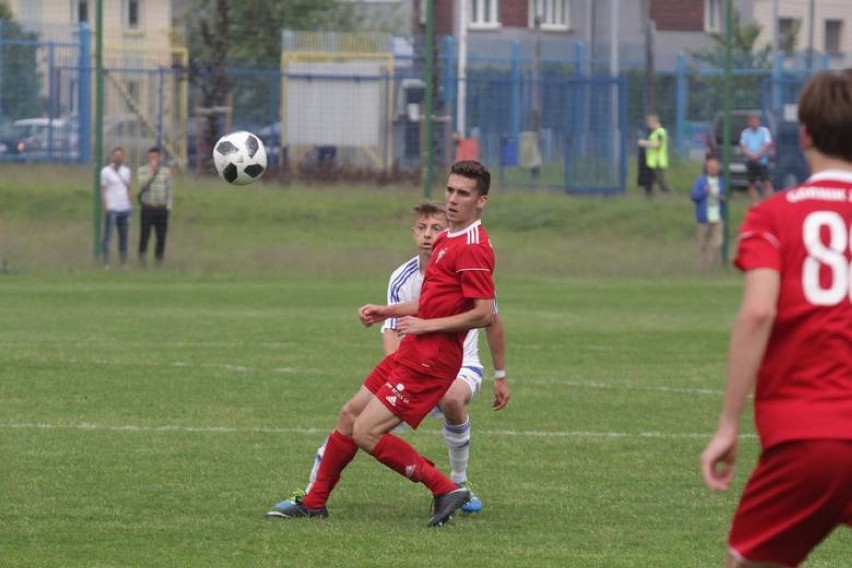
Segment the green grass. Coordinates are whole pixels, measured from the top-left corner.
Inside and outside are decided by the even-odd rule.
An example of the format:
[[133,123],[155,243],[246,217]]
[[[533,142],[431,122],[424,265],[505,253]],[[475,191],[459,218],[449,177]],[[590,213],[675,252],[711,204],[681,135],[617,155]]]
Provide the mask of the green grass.
[[[738,495],[757,454],[757,440],[744,437],[736,486],[730,494],[712,495],[701,484],[696,460],[716,422],[729,326],[739,298],[740,278],[727,272],[701,273],[694,268],[690,204],[682,199],[573,199],[556,192],[495,191],[487,222],[498,247],[500,303],[508,335],[507,360],[514,400],[499,414],[488,409],[490,382],[474,404],[471,475],[486,506],[478,517],[456,518],[442,530],[427,530],[429,494],[361,454],[352,464],[329,504],[332,517],[323,521],[270,522],[262,514],[273,502],[303,484],[315,450],[333,424],[338,409],[379,357],[378,333],[357,324],[356,306],[383,298],[387,273],[410,253],[407,210],[420,195],[418,188],[282,187],[271,184],[234,191],[209,180],[181,179],[165,269],[106,272],[92,265],[86,171],[0,169],[0,252],[17,272],[0,275],[0,496],[0,566],[32,567],[155,566],[608,566],[721,566],[726,529]],[[814,553],[808,566],[841,567],[851,555],[848,535],[839,530]],[[447,460],[436,421],[405,436],[445,470]]]

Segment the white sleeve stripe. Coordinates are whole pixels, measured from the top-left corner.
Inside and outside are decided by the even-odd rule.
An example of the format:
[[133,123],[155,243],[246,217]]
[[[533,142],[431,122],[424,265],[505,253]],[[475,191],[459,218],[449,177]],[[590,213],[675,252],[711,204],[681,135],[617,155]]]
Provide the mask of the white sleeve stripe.
[[400,303],[399,292],[402,287],[419,268],[416,262],[412,262],[403,270],[391,284],[389,291],[389,300],[393,303]]
[[746,231],[740,235],[738,240],[742,241],[749,238],[757,237],[762,238],[770,244],[776,248],[780,249],[780,242],[776,236],[770,233],[765,231],[761,232],[750,231]]

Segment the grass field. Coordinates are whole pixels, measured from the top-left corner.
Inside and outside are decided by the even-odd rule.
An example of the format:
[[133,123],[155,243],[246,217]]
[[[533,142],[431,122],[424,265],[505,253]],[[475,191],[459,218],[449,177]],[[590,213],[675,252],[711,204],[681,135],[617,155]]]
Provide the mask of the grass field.
[[[513,400],[503,413],[489,411],[490,382],[473,405],[472,477],[486,506],[480,516],[455,518],[446,529],[427,530],[429,494],[362,455],[354,461],[329,504],[331,518],[321,521],[269,522],[262,517],[269,505],[304,483],[314,451],[332,425],[337,410],[380,356],[379,335],[358,325],[355,307],[384,296],[387,273],[409,255],[408,209],[421,196],[418,188],[280,187],[268,184],[236,191],[209,180],[180,179],[166,266],[160,270],[105,271],[92,262],[89,172],[0,167],[0,253],[13,271],[0,275],[0,535],[0,566],[567,566],[571,567],[718,566],[723,558],[725,531],[739,492],[757,455],[757,439],[745,436],[735,490],[714,496],[702,488],[696,458],[714,427],[719,406],[728,329],[738,301],[740,277],[727,271],[700,272],[693,261],[691,206],[683,195],[648,203],[638,197],[574,199],[560,193],[495,190],[486,220],[498,250],[498,289],[508,337],[507,358]],[[852,555],[848,531],[842,530],[813,554],[808,566],[843,567]],[[445,452],[436,421],[427,420],[422,428],[405,436],[446,471]],[[742,218],[742,200],[734,202],[733,218]]]

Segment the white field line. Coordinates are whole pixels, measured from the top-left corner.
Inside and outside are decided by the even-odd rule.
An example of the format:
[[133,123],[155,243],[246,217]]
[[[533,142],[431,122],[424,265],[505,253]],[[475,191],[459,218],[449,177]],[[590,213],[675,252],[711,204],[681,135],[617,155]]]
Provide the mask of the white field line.
[[[243,428],[224,426],[197,426],[175,425],[148,426],[132,425],[116,425],[89,423],[59,424],[44,423],[0,423],[0,430],[64,430],[145,433],[185,433],[226,434],[230,433],[318,435],[327,433],[329,429],[307,428]],[[503,437],[553,438],[632,439],[710,439],[713,433],[685,432],[663,432],[657,431],[635,432],[603,431],[547,431],[525,430],[477,430],[476,435]],[[741,434],[745,438],[755,438],[756,434]]]
[[620,384],[611,384],[607,383],[575,381],[556,379],[531,379],[527,380],[519,379],[519,383],[535,385],[558,386],[563,386],[577,388],[616,390],[641,390],[679,394],[698,395],[723,396],[725,391],[718,389],[673,387],[662,385]]

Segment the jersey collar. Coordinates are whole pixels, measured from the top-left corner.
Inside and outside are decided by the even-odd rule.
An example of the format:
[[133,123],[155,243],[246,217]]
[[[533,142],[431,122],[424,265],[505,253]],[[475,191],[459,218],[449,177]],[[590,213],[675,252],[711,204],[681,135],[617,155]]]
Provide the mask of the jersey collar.
[[481,225],[482,221],[480,219],[462,229],[455,232],[450,232],[448,229],[447,237],[450,238],[456,237],[465,234],[475,228]]
[[810,183],[829,180],[852,184],[852,170],[830,169],[816,173],[809,177],[806,183]]

